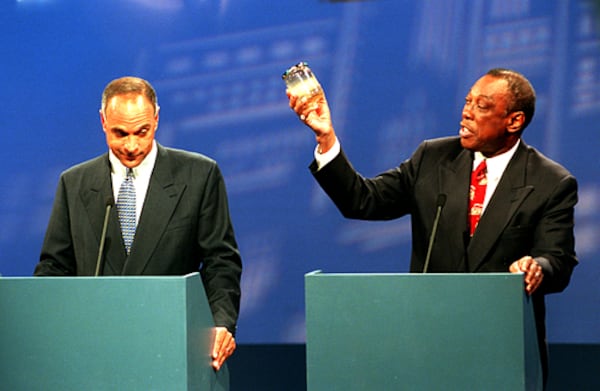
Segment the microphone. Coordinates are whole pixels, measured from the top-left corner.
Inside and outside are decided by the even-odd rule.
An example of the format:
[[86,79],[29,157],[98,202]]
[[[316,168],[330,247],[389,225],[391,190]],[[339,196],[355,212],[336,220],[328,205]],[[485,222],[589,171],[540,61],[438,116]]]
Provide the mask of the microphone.
[[103,255],[107,229],[110,212],[113,204],[112,199],[113,198],[107,197],[105,204],[106,206],[105,211],[105,215],[103,225],[100,242],[97,260],[96,265],[95,277],[99,276],[100,272],[103,267]]
[[437,230],[438,225],[442,209],[446,201],[446,194],[439,194],[437,200],[436,204],[437,208],[436,214],[433,225],[432,231],[430,236],[429,241],[425,262],[423,270],[423,273],[427,273],[433,245],[436,236]]
[[464,232],[463,230],[463,253],[464,253],[463,257],[464,261],[465,273],[469,272],[469,265],[468,252],[468,248],[470,241],[471,238],[469,230],[465,230]]

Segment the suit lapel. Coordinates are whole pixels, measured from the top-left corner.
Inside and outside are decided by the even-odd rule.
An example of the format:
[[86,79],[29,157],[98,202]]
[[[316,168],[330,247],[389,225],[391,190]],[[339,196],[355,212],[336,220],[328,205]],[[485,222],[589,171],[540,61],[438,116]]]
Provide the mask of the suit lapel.
[[120,274],[125,260],[125,251],[122,242],[120,228],[117,215],[115,210],[110,173],[110,165],[107,154],[98,160],[97,165],[90,170],[83,179],[84,183],[80,194],[85,211],[90,221],[90,225],[93,229],[97,242],[93,244],[87,244],[87,257],[95,261],[89,263],[90,270],[85,274],[93,274],[97,257],[105,215],[107,202],[110,202],[113,206],[110,213],[105,244],[103,258],[104,256],[104,266],[103,275],[111,275]]
[[168,151],[157,144],[158,150],[158,156],[153,171],[132,247],[131,252],[123,268],[123,275],[138,275],[142,274],[170,220],[186,186],[174,182],[172,162],[168,158]]
[[[437,237],[444,238],[450,243],[464,243],[467,230],[467,219],[470,173],[472,165],[473,157],[472,153],[466,150],[462,150],[454,160],[440,166],[440,185],[441,193],[446,194],[447,198],[442,215],[444,219]],[[465,269],[464,260],[465,246],[458,248],[455,246],[447,246],[454,251],[450,254],[443,254],[454,264],[448,265],[448,270],[461,270]]]
[[493,195],[483,214],[473,237],[468,248],[468,259],[472,260],[470,271],[475,272],[479,269],[484,262],[489,252],[500,236],[517,210],[525,199],[533,190],[533,186],[526,186],[527,149],[522,140],[521,143],[512,159],[507,166]]

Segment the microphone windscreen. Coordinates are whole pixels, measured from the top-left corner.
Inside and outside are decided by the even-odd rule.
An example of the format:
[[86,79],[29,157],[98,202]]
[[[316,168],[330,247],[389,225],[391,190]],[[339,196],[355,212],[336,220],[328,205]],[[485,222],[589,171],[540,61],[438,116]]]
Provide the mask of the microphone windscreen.
[[439,207],[443,207],[446,201],[447,196],[445,195],[447,194],[439,194],[437,200],[437,204],[435,204]]

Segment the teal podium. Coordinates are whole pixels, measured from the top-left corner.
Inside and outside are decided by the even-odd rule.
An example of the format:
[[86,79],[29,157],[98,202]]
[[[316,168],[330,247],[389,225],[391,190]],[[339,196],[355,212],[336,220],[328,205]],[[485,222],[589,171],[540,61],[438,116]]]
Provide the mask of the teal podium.
[[213,321],[199,273],[183,276],[155,277],[60,277],[0,278],[0,388],[4,390],[53,391],[90,390],[229,390],[229,376],[225,366],[217,373],[211,367],[210,350],[212,346]]
[[524,293],[523,276],[518,274],[327,274],[316,271],[305,275],[307,380],[308,390],[369,390],[508,390],[542,390],[542,376],[532,303]]

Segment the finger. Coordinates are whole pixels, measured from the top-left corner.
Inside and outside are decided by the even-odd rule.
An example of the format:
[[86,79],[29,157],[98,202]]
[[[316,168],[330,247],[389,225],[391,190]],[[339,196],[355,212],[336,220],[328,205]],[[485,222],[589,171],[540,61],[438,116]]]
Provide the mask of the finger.
[[318,116],[314,109],[306,108],[305,108],[300,112],[299,116],[300,120],[304,122],[306,124],[310,126],[312,121],[314,123],[314,119],[319,117]]
[[303,95],[305,96],[292,96],[291,103],[293,100],[293,106],[295,111],[299,114],[303,114],[307,115],[309,111],[310,112],[314,111],[318,111],[321,103],[318,101],[316,101],[309,96]]
[[213,368],[217,370],[219,370],[222,364],[223,348],[221,344],[219,347],[215,346],[215,350],[213,350],[212,359],[213,357],[212,364]]
[[236,346],[235,341],[232,339],[230,343],[228,344],[227,348],[224,349],[223,353],[219,358],[219,367],[222,366],[225,361],[232,355],[235,350]]
[[525,269],[527,262],[530,257],[528,256],[524,256],[511,264],[509,268],[509,271],[513,273],[525,273],[526,269]]
[[222,347],[217,356],[212,360],[212,365],[215,370],[219,370],[228,357],[230,357],[233,353],[235,351],[236,345],[235,341],[231,334],[227,330],[225,334],[226,334]]
[[301,110],[302,106],[301,102],[299,101],[298,97],[294,96],[291,96],[290,99],[290,106],[294,112],[295,111],[297,113]]
[[216,330],[214,342],[213,346],[212,357],[216,359],[223,348],[223,344],[224,342],[225,336],[221,328],[216,328]]
[[537,289],[539,286],[539,282],[535,281],[537,282],[532,282],[532,283],[527,285],[526,288],[526,292],[530,295],[534,293]]
[[294,110],[300,119],[300,120],[304,121],[309,115],[310,114],[310,110],[303,104],[299,103],[301,104],[297,104]]
[[303,115],[307,117],[314,112],[315,112],[318,107],[313,103],[307,104],[304,96],[301,100],[299,114]]
[[289,107],[299,115],[304,109],[305,111],[305,104],[306,100],[305,98],[300,96],[294,95],[288,92],[285,93],[287,94],[289,101]]
[[510,272],[515,273],[519,273],[523,272],[523,268],[522,267],[525,261],[526,257],[523,257],[515,261],[511,264],[509,268]]
[[534,269],[533,270],[530,274],[529,280],[527,284],[527,288],[526,289],[529,294],[531,294],[537,290],[540,286],[542,282],[544,277],[542,267],[536,264]]
[[528,270],[533,259],[529,256],[525,256],[519,260],[519,267],[522,272],[526,273]]
[[227,349],[231,350],[231,346],[235,344],[233,336],[226,328],[222,327],[217,327],[217,334],[215,340],[215,347],[213,350],[213,355],[215,358],[220,355],[224,354]]
[[527,283],[534,281],[538,279],[542,271],[541,266],[535,262],[533,259],[528,265],[526,271],[526,275],[525,279]]
[[227,357],[225,355],[221,355],[221,356],[213,361],[212,365],[214,369],[218,371],[221,368]]

